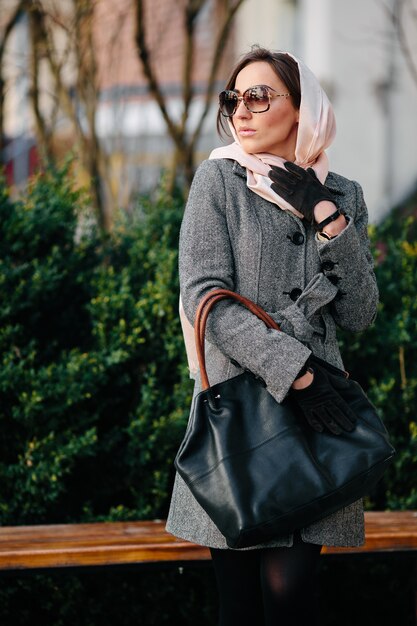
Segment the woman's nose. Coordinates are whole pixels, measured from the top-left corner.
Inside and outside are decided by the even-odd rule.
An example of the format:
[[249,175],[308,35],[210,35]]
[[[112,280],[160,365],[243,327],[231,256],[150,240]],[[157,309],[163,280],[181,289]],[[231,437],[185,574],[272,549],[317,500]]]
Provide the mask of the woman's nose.
[[250,117],[251,113],[250,112],[246,107],[243,102],[243,100],[240,100],[237,108],[234,114],[235,117],[242,118],[246,118]]

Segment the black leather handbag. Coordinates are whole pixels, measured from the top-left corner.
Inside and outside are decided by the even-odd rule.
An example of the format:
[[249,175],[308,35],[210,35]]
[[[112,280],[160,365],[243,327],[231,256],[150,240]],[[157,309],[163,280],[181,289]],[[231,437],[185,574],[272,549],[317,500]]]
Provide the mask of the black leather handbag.
[[355,413],[358,420],[354,430],[337,436],[327,432],[315,432],[299,415],[289,395],[281,404],[275,401],[261,380],[246,371],[229,380],[210,387],[205,366],[204,339],[207,317],[213,305],[225,298],[234,298],[262,320],[269,328],[280,330],[274,320],[255,303],[231,291],[219,289],[206,294],[199,306],[194,327],[203,391],[195,397],[187,430],[175,460],[176,468],[196,499],[225,537],[229,548],[242,548],[259,544],[309,525],[364,496],[378,481],[395,454],[386,430],[376,410],[358,383],[348,378],[347,373],[321,361],[332,374],[343,377],[346,383],[339,392]]

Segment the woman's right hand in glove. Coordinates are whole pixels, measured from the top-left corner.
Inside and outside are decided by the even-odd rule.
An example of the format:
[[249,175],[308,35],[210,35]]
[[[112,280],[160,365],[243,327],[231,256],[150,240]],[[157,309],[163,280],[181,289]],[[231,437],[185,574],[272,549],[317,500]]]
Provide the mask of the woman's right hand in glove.
[[308,375],[312,376],[312,382],[303,388],[291,388],[291,395],[312,428],[318,432],[323,432],[323,430],[327,430],[336,435],[340,434],[344,431],[350,432],[354,429],[357,419],[353,411],[333,386],[330,378],[326,371],[314,363],[302,377],[297,379],[297,387],[308,382]]

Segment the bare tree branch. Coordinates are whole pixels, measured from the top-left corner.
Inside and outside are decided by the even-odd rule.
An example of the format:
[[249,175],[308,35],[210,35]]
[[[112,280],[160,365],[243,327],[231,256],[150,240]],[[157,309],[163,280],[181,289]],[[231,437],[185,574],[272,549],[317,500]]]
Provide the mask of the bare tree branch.
[[[80,159],[89,175],[92,198],[101,228],[105,231],[111,230],[112,196],[110,185],[107,183],[108,177],[107,157],[98,140],[95,127],[98,88],[97,79],[97,67],[95,57],[92,30],[94,3],[90,0],[73,0],[73,20],[71,26],[65,25],[69,43],[75,51],[77,84],[77,99],[73,98],[69,87],[65,85],[62,71],[68,55],[74,53],[67,48],[63,57],[59,60],[54,41],[52,28],[48,27],[46,19],[47,14],[40,0],[35,0],[32,4],[32,10],[38,10],[41,15],[39,34],[42,39],[47,63],[55,85],[56,94],[62,109],[74,127],[79,149]],[[85,114],[85,131],[81,120],[80,108]],[[55,28],[58,20],[54,18],[52,24]],[[107,198],[103,193],[103,185],[107,190]]]
[[407,39],[406,33],[404,27],[404,14],[407,4],[409,4],[409,0],[396,0],[397,15],[398,15],[396,24],[398,37],[401,49],[403,53],[405,59],[414,81],[417,86],[417,61],[413,58],[411,50],[409,45]]
[[[83,142],[84,137],[82,129],[75,104],[68,89],[63,82],[62,73],[62,65],[58,59],[56,50],[54,44],[52,32],[47,26],[45,19],[40,21],[41,27],[40,32],[42,36],[44,44],[45,56],[47,62],[55,85],[55,90],[61,104],[65,113],[74,125],[79,140]],[[45,11],[40,0],[36,0],[31,4],[36,5],[36,8],[43,17],[46,15]]]
[[39,80],[40,72],[40,63],[44,53],[43,46],[44,42],[42,30],[42,22],[43,16],[36,8],[28,12],[29,26],[29,34],[31,46],[31,53],[29,57],[30,63],[30,74],[31,86],[29,90],[29,97],[32,103],[32,109],[34,116],[35,126],[35,130],[37,138],[37,145],[42,159],[49,164],[53,163],[53,153],[51,143],[52,130],[48,127],[45,119],[41,112]]
[[16,24],[22,12],[25,8],[27,0],[20,0],[12,12],[5,26],[3,35],[0,41],[0,63],[3,59],[4,53],[8,38]]
[[210,108],[214,92],[215,81],[230,33],[234,17],[244,0],[222,0],[224,18],[216,38],[213,44],[214,51],[204,95],[203,110],[199,118],[197,125],[192,134],[188,136],[187,124],[189,117],[191,104],[194,96],[193,89],[193,64],[197,44],[195,34],[196,21],[207,0],[190,0],[176,1],[177,7],[183,11],[184,29],[184,51],[182,73],[182,115],[179,124],[172,118],[167,109],[166,98],[163,93],[161,85],[153,69],[151,58],[151,52],[146,41],[147,28],[145,20],[145,0],[133,0],[136,8],[136,43],[143,70],[148,83],[149,90],[156,102],[167,127],[168,132],[175,145],[175,151],[173,159],[173,176],[170,182],[172,187],[177,167],[182,166],[188,184],[191,183],[193,172],[193,162],[195,147],[200,136],[204,121]]
[[412,18],[417,19],[417,10],[411,4],[412,0],[395,0],[392,8],[381,2],[381,5],[391,22],[398,39],[401,51],[405,60],[414,82],[417,86],[417,61],[414,57],[407,39],[407,35],[405,29],[404,24],[406,20],[405,11],[408,9]]
[[210,74],[206,90],[204,108],[192,137],[191,142],[192,146],[194,147],[200,135],[204,121],[209,111],[214,92],[215,82],[218,69],[228,40],[235,16],[241,5],[243,4],[244,0],[237,0],[228,7],[222,27],[219,32],[218,37],[214,45],[215,53],[212,61]]
[[182,144],[182,139],[176,123],[171,118],[167,109],[162,91],[155,75],[153,71],[150,59],[150,52],[147,46],[146,39],[146,34],[144,8],[144,0],[136,0],[136,34],[135,39],[140,59],[142,63],[143,69],[148,82],[149,88],[158,105],[171,137],[178,146]]
[[193,95],[192,76],[193,60],[194,38],[195,25],[196,19],[206,0],[188,0],[184,13],[185,45],[183,72],[182,82],[183,84],[183,110],[180,131],[181,135],[185,132],[187,120],[189,114],[189,110]]

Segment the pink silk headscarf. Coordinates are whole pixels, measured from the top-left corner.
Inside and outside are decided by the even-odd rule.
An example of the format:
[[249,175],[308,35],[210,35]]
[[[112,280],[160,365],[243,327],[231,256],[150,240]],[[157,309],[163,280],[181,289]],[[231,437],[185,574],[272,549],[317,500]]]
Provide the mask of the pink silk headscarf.
[[[299,113],[299,120],[295,153],[295,163],[306,169],[312,167],[320,181],[324,183],[327,176],[329,167],[328,160],[325,150],[331,145],[336,133],[336,125],[333,109],[324,91],[315,76],[305,64],[291,54],[287,53],[297,62],[300,75],[301,97]],[[271,181],[268,176],[270,165],[284,166],[285,159],[268,153],[261,153],[251,154],[244,151],[234,130],[233,125],[229,119],[229,126],[234,140],[232,144],[215,149],[211,152],[209,159],[217,159],[222,158],[234,160],[247,169],[247,185],[252,191],[281,208],[303,218],[302,214],[271,189]],[[190,376],[194,377],[198,371],[198,363],[194,339],[194,331],[184,312],[180,297],[180,315],[190,372]]]

